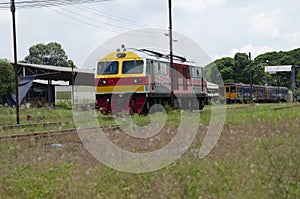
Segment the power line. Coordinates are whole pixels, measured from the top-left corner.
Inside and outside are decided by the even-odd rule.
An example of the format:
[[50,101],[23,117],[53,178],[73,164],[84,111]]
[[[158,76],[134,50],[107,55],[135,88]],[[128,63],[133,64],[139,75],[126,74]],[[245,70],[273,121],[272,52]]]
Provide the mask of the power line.
[[[80,19],[78,13],[71,11],[67,10],[69,12],[76,16],[74,16],[70,15],[58,10],[51,7],[47,7],[47,9],[48,9],[59,14],[71,19],[77,22],[79,22],[97,29],[99,29],[115,33],[120,33],[124,32],[124,29],[118,30],[113,30],[113,29],[101,26],[94,23],[92,22],[96,22],[98,21],[93,19],[95,18],[80,16],[84,19]],[[139,37],[144,37],[148,38],[150,33],[151,38],[161,37],[161,35],[155,35],[154,36],[155,32],[153,32],[145,30],[145,31],[141,30],[140,32],[145,34],[146,35],[133,33],[128,33],[129,35]],[[63,9],[60,7],[56,7],[63,10],[65,10],[67,9]],[[125,28],[125,29],[130,30],[129,28]],[[121,28],[117,26],[116,26],[114,27]],[[101,20],[100,23],[102,23]],[[107,24],[110,25],[112,24]],[[86,21],[87,20],[89,21]]]
[[[58,9],[55,9],[51,7],[45,7],[48,9],[59,14],[78,22],[79,22],[92,27],[95,28],[111,32],[116,33],[121,33],[125,31],[132,30],[131,28],[122,26],[116,25],[98,20],[97,17],[91,17],[80,14],[79,15],[80,12],[73,11],[59,6],[53,6]],[[137,34],[133,33],[129,33],[130,35],[140,37],[150,37],[147,35]],[[146,31],[140,31],[143,33],[148,34],[152,34],[151,36],[154,37],[160,37],[159,35],[155,36],[153,35],[153,32],[144,30]],[[103,27],[103,25],[107,26],[108,27]],[[112,29],[113,26],[116,29]],[[80,9],[78,6],[77,9]],[[124,20],[126,19],[124,18],[123,18]],[[100,25],[97,24],[102,24]]]
[[[126,29],[129,30],[129,28],[120,26],[118,25],[116,25],[102,21],[96,18],[88,17],[90,16],[81,15],[79,16],[88,20],[90,20],[101,23],[102,24],[112,27],[114,27],[122,30]],[[70,13],[76,16],[78,16],[78,12],[75,12],[61,7],[57,7],[60,9]]]
[[[93,18],[80,14],[80,17],[86,19],[84,20],[78,18],[78,12],[74,13],[76,12],[61,7],[63,6],[67,6],[71,5],[76,8],[82,10],[82,9],[97,15],[107,17],[120,22],[131,25],[136,26],[135,28],[147,27],[148,26],[154,27],[154,26],[144,23],[139,22],[116,16],[110,14],[99,10],[93,9],[83,5],[79,7],[73,5],[78,4],[93,3],[98,2],[113,1],[111,0],[32,0],[32,1],[29,0],[25,1],[16,1],[15,3],[17,8],[47,8],[54,12],[77,21],[93,27],[106,30],[112,32],[116,33],[120,33],[125,30],[129,30],[132,28],[116,25],[99,20],[97,18]],[[4,2],[0,2],[0,10],[9,8],[10,3]],[[99,22],[101,25],[105,25],[111,27],[117,28],[119,30],[114,30],[110,28],[106,28],[102,26],[97,25],[93,22]],[[61,9],[62,11],[55,9],[50,8],[55,7]],[[66,12],[70,13],[75,16],[71,16],[70,14],[66,14]],[[93,21],[88,23],[86,20]],[[158,28],[163,28],[162,26]]]
[[92,23],[88,22],[85,21],[74,17],[66,14],[57,10],[54,9],[50,7],[47,7],[47,9],[51,9],[50,10],[66,17],[76,21],[82,23],[86,25],[88,25],[95,28],[105,30],[111,32],[118,33],[122,33],[119,31],[117,31],[109,29],[96,25]]
[[[78,4],[93,3],[100,2],[111,1],[113,0],[34,0],[30,1],[28,0],[26,1],[17,1],[15,2],[15,6],[17,9],[24,8],[39,8],[43,7],[60,6],[65,6]],[[4,3],[0,3],[0,9],[4,10],[10,8],[10,2],[2,2]]]
[[[152,26],[153,28],[153,25],[144,23],[129,19],[113,15],[110,14],[106,12],[98,10],[99,9],[94,9],[84,5],[80,5],[80,7],[78,6],[73,6],[79,8],[79,9],[83,9],[87,11],[91,12],[97,15],[106,17],[119,22],[124,23],[135,26],[142,27]],[[158,28],[162,28],[164,27],[154,26]]]
[[[98,2],[113,1],[111,0],[34,0],[30,1],[28,0],[26,1],[16,1],[15,3],[17,8],[46,8],[50,10],[73,20],[95,28],[115,33],[120,33],[131,29],[127,27],[123,27],[109,23],[101,21],[96,18],[92,18],[87,16],[80,15],[76,12],[60,7],[63,6],[67,6],[72,5],[72,6],[82,10],[82,8],[74,6],[76,4],[94,3]],[[85,10],[93,13],[97,15],[108,17],[117,21],[141,27],[149,26],[149,24],[142,23],[132,20],[127,19],[120,17],[114,16],[104,12],[97,10],[81,5]],[[10,7],[10,3],[0,2],[0,9],[6,9]],[[148,35],[129,33],[133,36],[144,37],[148,37]],[[142,31],[146,34],[150,34],[150,31]],[[115,30],[110,27],[116,28],[120,30]],[[155,36],[151,35],[153,37],[160,37],[160,35]],[[105,25],[109,27],[103,27],[102,25]],[[54,9],[53,7],[57,8],[59,9]],[[95,24],[95,22],[98,23],[99,24]],[[65,13],[68,12],[69,14]]]

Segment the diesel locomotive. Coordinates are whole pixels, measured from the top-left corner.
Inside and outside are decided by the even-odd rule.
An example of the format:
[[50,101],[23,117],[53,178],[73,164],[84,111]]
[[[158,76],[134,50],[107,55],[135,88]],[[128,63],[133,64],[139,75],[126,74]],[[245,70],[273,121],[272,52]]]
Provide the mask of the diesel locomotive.
[[95,72],[95,81],[97,105],[103,113],[109,113],[126,112],[131,114],[135,113],[139,114],[144,112],[148,112],[153,105],[161,105],[160,107],[167,105],[177,108],[190,109],[198,110],[203,108],[207,102],[208,97],[207,92],[207,84],[204,71],[204,68],[190,62],[181,56],[174,55],[172,67],[170,64],[170,55],[159,50],[147,49],[138,49],[132,48],[126,49],[122,44],[121,48],[108,54],[99,60]]

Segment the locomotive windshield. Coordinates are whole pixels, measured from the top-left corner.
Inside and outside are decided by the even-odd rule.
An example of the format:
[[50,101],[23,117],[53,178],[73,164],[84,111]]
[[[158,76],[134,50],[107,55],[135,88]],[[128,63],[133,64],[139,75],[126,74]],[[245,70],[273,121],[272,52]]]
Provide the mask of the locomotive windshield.
[[98,75],[116,74],[118,74],[118,62],[114,61],[112,62],[99,62],[98,65],[98,69],[97,71]]
[[122,73],[125,74],[141,74],[143,71],[143,63],[145,63],[141,60],[136,60],[132,61],[124,61],[122,65]]

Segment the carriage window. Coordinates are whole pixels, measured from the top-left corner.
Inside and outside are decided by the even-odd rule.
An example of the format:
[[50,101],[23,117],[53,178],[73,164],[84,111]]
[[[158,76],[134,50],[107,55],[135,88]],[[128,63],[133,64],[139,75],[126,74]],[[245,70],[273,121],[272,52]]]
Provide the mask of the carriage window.
[[183,79],[183,89],[186,90],[188,89],[187,80],[187,76],[188,78],[187,74],[188,68],[183,67],[182,70],[182,74],[184,78]]
[[200,68],[192,68],[192,76],[195,78],[201,78],[202,74],[202,72]]
[[151,75],[153,65],[153,61],[151,60],[147,60],[146,65],[146,71],[147,75]]
[[155,73],[155,75],[166,75],[168,74],[167,70],[168,72],[167,68],[168,69],[167,63],[161,62],[154,62],[153,65]]
[[242,94],[244,90],[243,87],[238,87],[238,93],[241,94]]
[[168,68],[167,63],[160,63],[160,74],[165,75],[167,75],[167,70]]
[[236,87],[234,86],[235,87],[231,87],[231,93],[236,93]]
[[174,70],[171,70],[171,77],[172,75],[171,80],[171,84],[173,85],[171,85],[174,90],[178,90],[179,89],[178,78],[178,68],[177,66],[173,66]]
[[97,74],[100,75],[114,74],[118,74],[118,62],[114,61],[115,62],[100,62],[98,63],[98,67]]
[[125,74],[138,74],[143,73],[143,61],[141,60],[135,60],[133,61],[124,61],[122,65],[122,73]]

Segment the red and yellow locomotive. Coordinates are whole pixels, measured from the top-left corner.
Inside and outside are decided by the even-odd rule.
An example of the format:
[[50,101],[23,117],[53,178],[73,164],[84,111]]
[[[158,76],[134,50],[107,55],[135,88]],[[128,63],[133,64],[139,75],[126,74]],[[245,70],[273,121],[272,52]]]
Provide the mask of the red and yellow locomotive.
[[105,113],[113,113],[125,111],[131,113],[140,113],[149,111],[150,107],[155,104],[165,105],[167,104],[186,109],[202,109],[207,102],[207,85],[205,77],[204,69],[189,62],[185,58],[178,56],[174,56],[173,64],[170,68],[170,56],[163,53],[147,49],[126,49],[124,47],[107,55],[98,61],[95,75],[96,97],[97,103],[101,111]]

